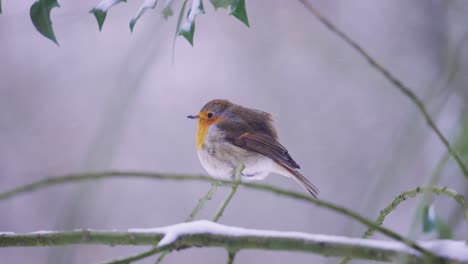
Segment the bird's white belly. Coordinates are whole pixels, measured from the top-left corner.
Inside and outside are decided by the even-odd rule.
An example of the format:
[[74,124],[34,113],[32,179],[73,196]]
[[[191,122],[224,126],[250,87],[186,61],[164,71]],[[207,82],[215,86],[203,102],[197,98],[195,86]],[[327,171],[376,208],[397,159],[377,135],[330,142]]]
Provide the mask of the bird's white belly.
[[223,132],[216,128],[216,126],[211,126],[202,148],[197,152],[201,164],[211,177],[228,180],[233,177],[232,173],[235,168],[243,164],[245,168],[242,173],[243,175],[242,179],[243,181],[264,179],[271,172],[278,173],[289,177],[290,175],[282,168],[271,159],[263,155],[243,149],[225,141]]
[[211,177],[227,180],[232,179],[233,175],[233,170],[242,163],[245,167],[242,173],[243,175],[242,179],[243,181],[264,179],[271,172],[278,172],[278,165],[270,159],[260,154],[254,153],[243,149],[226,142],[224,143],[212,144],[204,147],[198,151],[198,156],[202,165]]

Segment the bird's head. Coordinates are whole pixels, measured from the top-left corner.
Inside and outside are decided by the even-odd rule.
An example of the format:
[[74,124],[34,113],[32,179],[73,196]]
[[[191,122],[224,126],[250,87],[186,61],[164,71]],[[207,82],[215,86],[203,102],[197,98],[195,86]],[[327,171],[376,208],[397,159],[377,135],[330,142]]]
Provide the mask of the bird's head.
[[228,108],[233,105],[233,104],[226,100],[215,99],[209,102],[201,109],[197,115],[190,115],[186,118],[194,119],[198,119],[198,126],[196,138],[197,149],[201,149],[205,140],[208,130],[210,126],[219,122],[228,117],[230,112]]
[[203,107],[197,115],[191,115],[187,116],[187,118],[194,119],[199,119],[199,123],[204,123],[208,125],[210,125],[218,122],[227,117],[227,112],[226,110],[233,104],[230,102],[226,100],[216,99],[209,102],[203,106]]

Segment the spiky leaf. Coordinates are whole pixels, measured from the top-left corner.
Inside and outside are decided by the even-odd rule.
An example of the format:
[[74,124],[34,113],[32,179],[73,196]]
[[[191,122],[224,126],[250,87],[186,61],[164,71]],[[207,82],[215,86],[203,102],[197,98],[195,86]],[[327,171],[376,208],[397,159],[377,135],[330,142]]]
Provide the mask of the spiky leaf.
[[203,2],[200,0],[193,0],[190,8],[187,15],[187,20],[180,27],[178,34],[182,36],[187,39],[187,40],[193,47],[193,40],[195,29],[195,20],[196,16],[200,13],[205,13]]
[[99,28],[99,30],[101,30],[104,22],[107,15],[107,11],[113,6],[117,4],[122,2],[126,2],[126,0],[103,0],[97,4],[94,8],[90,10],[90,13],[93,13],[97,21]]
[[242,22],[248,27],[250,27],[247,14],[246,11],[245,0],[232,0],[231,7],[231,13],[229,13],[238,19]]
[[138,10],[137,13],[134,18],[131,19],[129,26],[130,26],[130,29],[132,32],[135,25],[135,24],[142,15],[149,9],[154,9],[156,6],[158,2],[158,0],[145,0]]
[[183,36],[193,47],[193,40],[195,29],[195,23],[184,23],[180,29],[179,31],[179,35]]
[[55,35],[53,31],[52,24],[50,17],[51,10],[56,7],[59,7],[57,0],[38,0],[31,6],[30,11],[30,15],[32,22],[35,27],[42,35],[51,40],[58,45]]

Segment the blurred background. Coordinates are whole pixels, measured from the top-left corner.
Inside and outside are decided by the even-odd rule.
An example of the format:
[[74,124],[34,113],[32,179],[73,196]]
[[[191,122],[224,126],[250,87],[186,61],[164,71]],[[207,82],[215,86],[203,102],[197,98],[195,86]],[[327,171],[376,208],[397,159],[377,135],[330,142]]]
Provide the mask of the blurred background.
[[[148,171],[181,174],[204,174],[195,151],[196,122],[185,118],[189,114],[195,114],[209,99],[222,98],[250,107],[261,109],[275,114],[281,140],[302,168],[302,172],[321,190],[320,198],[348,207],[371,219],[399,193],[429,183],[431,178],[440,176],[439,185],[450,187],[468,196],[468,184],[453,159],[445,159],[446,150],[410,101],[350,47],[316,20],[298,1],[246,1],[251,28],[247,28],[225,10],[214,11],[209,1],[205,1],[206,14],[198,16],[193,48],[182,38],[177,39],[172,62],[173,44],[177,15],[165,21],[160,15],[160,9],[148,11],[138,22],[133,33],[129,33],[128,24],[142,1],[130,1],[110,9],[101,33],[89,11],[98,1],[60,1],[61,8],[52,10],[52,20],[59,47],[39,34],[30,21],[29,8],[33,1],[4,1],[0,24],[0,191],[52,176],[87,171],[120,170]],[[352,1],[309,0],[313,5],[423,99],[429,111],[446,136],[460,148],[468,141],[468,133],[462,126],[468,119],[468,64],[468,3],[460,0],[418,0]],[[126,178],[55,186],[0,202],[0,230],[18,232],[80,228],[115,229],[156,227],[182,222],[209,187],[209,183],[160,181]],[[240,188],[220,222],[241,227],[354,236],[360,236],[366,228],[343,216],[305,203],[267,193]],[[97,263],[144,251],[149,247],[70,246],[54,248],[16,248],[0,249],[0,263]],[[238,253],[236,263],[335,263],[340,259],[300,253],[257,251],[249,250]],[[417,239],[437,238],[437,234],[422,234],[419,217],[415,217],[418,199],[404,201],[386,220],[384,226]],[[435,197],[436,214],[452,229],[454,239],[465,239],[468,235],[468,227],[454,201],[446,197]],[[164,263],[225,263],[227,255],[223,249],[190,249],[168,255]],[[199,215],[198,219],[210,219],[230,188],[222,187]],[[283,188],[304,192],[294,181],[272,174],[265,182]],[[180,9],[180,2],[173,6],[176,14]],[[154,257],[140,263],[154,263]]]

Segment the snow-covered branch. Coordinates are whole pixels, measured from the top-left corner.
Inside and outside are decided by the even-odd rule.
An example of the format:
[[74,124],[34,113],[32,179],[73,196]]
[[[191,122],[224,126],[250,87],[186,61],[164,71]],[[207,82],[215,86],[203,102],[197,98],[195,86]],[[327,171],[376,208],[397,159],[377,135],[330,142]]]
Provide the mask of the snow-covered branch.
[[[419,252],[398,241],[384,241],[324,235],[319,235],[296,232],[287,232],[249,229],[227,226],[203,220],[187,223],[183,223],[160,228],[144,229],[130,229],[125,231],[105,230],[78,230],[61,232],[57,231],[43,231],[28,233],[0,233],[0,247],[20,247],[59,246],[77,244],[130,245],[156,245],[160,250],[171,249],[182,249],[192,247],[223,247],[231,252],[244,249],[256,249],[286,251],[302,251],[327,256],[349,256],[355,258],[390,262],[405,258],[411,263],[425,263],[423,255]],[[438,240],[417,243],[422,247],[436,254],[444,260],[456,261],[458,263],[468,263],[468,245],[463,241]]]

